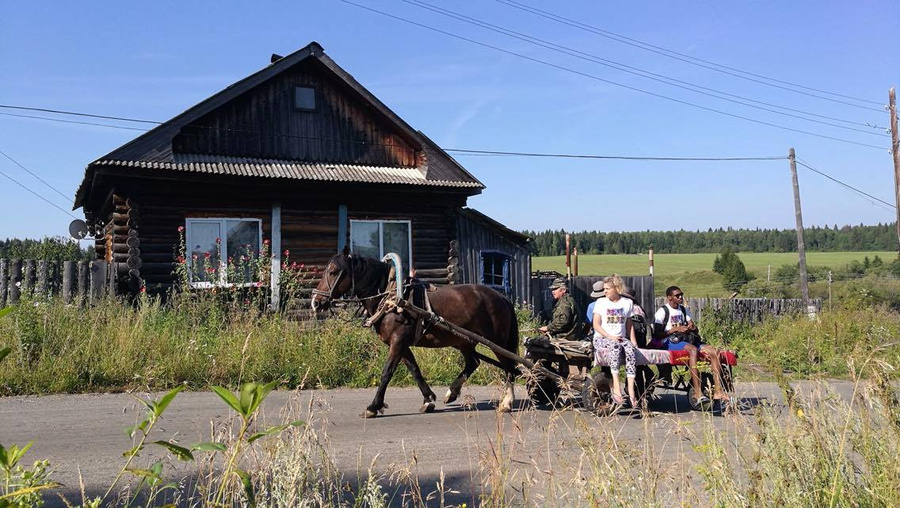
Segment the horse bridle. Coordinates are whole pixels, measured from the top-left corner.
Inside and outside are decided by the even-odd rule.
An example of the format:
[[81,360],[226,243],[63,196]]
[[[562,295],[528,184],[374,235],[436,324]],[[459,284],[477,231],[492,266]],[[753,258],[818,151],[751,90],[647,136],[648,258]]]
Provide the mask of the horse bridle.
[[320,296],[324,298],[326,302],[333,301],[335,297],[333,293],[345,271],[342,269],[333,280],[333,284],[329,279],[327,271],[324,275],[324,278],[328,287],[328,291],[322,291],[315,287],[312,291],[312,296]]
[[318,296],[324,297],[326,302],[330,302],[336,299],[334,294],[333,294],[344,273],[349,270],[351,281],[351,295],[355,295],[355,279],[353,275],[353,257],[348,255],[348,268],[341,269],[338,274],[334,277],[333,282],[329,280],[327,269],[323,275],[323,277],[328,287],[328,291],[322,291],[315,288],[312,291],[313,297]]

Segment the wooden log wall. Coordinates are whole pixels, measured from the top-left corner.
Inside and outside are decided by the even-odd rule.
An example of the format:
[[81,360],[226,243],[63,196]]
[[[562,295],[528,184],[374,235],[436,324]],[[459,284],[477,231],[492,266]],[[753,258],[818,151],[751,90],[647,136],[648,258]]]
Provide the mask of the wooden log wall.
[[[685,304],[692,316],[698,323],[702,322],[703,314],[726,309],[732,320],[753,324],[759,323],[767,318],[788,315],[796,315],[805,314],[806,310],[801,299],[736,298],[732,299],[716,298],[687,298]],[[811,299],[809,304],[815,307],[817,312],[822,310],[822,299]],[[657,307],[664,305],[666,301],[665,297],[660,297],[655,299]]]
[[[41,260],[0,259],[0,308],[18,304],[24,296],[31,299],[40,299],[61,298],[65,304],[96,303],[115,294],[114,289],[118,276],[114,264],[101,261],[62,262]],[[36,269],[22,269],[31,266]]]
[[112,193],[107,214],[100,219],[103,224],[99,229],[95,242],[95,249],[98,260],[106,261],[117,274],[117,278],[113,279],[118,286],[107,290],[116,293],[135,295],[143,285],[141,270],[143,262],[141,255],[139,234],[141,222],[141,216],[140,209],[136,201],[116,193]]

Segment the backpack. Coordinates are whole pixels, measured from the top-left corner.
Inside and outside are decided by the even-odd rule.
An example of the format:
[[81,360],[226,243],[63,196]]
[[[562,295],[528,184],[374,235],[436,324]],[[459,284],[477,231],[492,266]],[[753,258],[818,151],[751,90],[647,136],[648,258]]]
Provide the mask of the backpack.
[[631,320],[637,343],[639,348],[647,348],[647,336],[648,328],[646,320],[643,316],[637,315],[632,315]]

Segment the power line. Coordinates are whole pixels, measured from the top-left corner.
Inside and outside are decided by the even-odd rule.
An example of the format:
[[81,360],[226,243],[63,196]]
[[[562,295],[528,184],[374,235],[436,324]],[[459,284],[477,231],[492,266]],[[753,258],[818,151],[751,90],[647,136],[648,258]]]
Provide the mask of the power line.
[[118,129],[145,132],[150,129],[137,128],[135,127],[119,126],[110,124],[106,124],[59,119],[44,117],[33,115],[26,115],[0,112],[0,115],[4,116],[35,119],[63,123],[96,126]]
[[72,213],[62,208],[44,197],[23,184],[12,177],[1,171],[0,170],[0,174],[30,193],[57,209],[68,215],[74,219],[78,219]]
[[[468,155],[499,156],[506,156],[554,158],[601,159],[624,160],[689,161],[755,161],[786,160],[787,156],[755,157],[664,157],[576,154],[545,153],[502,151],[479,150],[456,148],[443,148],[444,151]],[[23,116],[34,119],[54,121],[64,121],[57,119],[37,116],[0,113],[0,115],[15,116]],[[57,114],[63,114],[90,117],[96,117],[100,115],[59,110]],[[90,122],[73,122],[80,124],[105,127],[121,128],[119,126]],[[330,141],[330,139],[307,136],[282,135],[286,137],[293,137],[305,139]],[[137,121],[162,124],[162,122],[154,122],[147,120],[128,119],[122,118],[127,121]],[[235,132],[257,134],[261,133],[250,131],[232,130]],[[136,128],[129,128],[134,130],[145,131],[150,129]],[[232,131],[231,129],[215,129]],[[279,133],[274,136],[283,136]],[[0,105],[0,108],[8,106]]]
[[20,168],[28,173],[48,187],[53,190],[62,197],[67,200],[71,198],[65,195],[55,187],[50,184],[44,180],[39,176],[25,167],[6,153],[0,150],[0,155],[2,155],[12,162]]
[[[681,80],[595,55],[486,22],[451,10],[435,6],[420,0],[400,0],[408,4],[424,9],[535,45],[574,57],[689,91],[721,100],[781,115],[829,126],[881,137],[889,137],[885,134],[871,131],[879,127],[870,123],[855,121],[824,115],[758,100]],[[801,114],[865,127],[869,130],[860,129],[804,117],[770,108],[776,108]]]
[[[114,120],[153,124],[160,124],[163,122],[136,119],[124,117],[101,115],[95,114],[77,113],[78,116]],[[34,107],[30,107],[10,105],[0,105],[3,108],[21,110],[41,112],[68,115],[76,114],[68,111],[53,109]]]
[[621,156],[599,155],[543,153],[513,152],[444,148],[445,151],[450,152],[468,154],[488,155],[555,158],[593,159],[614,160],[631,160],[654,161],[761,161],[788,160],[787,156],[757,157],[664,157],[642,156]]
[[617,82],[591,74],[573,69],[557,64],[508,50],[420,23],[347,0],[340,0],[344,3],[394,19],[461,40],[546,66],[644,94],[722,115],[743,120],[762,125],[839,142],[881,150],[885,150],[887,147],[858,142],[780,125],[704,106]]
[[798,158],[796,162],[808,169],[844,187],[890,207],[891,209],[896,210],[896,206],[854,187],[827,174],[812,167]]
[[500,3],[517,9],[607,38],[670,58],[742,79],[808,96],[873,111],[881,111],[881,109],[868,107],[824,97],[747,77],[750,76],[820,93],[871,104],[883,106],[882,102],[874,101],[815,88],[750,72],[688,55],[634,39],[589,25],[511,0],[495,0]]

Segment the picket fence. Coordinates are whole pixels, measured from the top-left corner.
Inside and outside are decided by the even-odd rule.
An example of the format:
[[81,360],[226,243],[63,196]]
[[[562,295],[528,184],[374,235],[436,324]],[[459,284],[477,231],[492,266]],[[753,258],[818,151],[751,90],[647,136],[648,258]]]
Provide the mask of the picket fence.
[[117,264],[104,261],[64,261],[0,259],[0,308],[10,305],[16,305],[24,295],[41,298],[60,296],[65,303],[94,302],[99,301],[107,296],[116,294]]
[[[802,299],[736,298],[732,299],[720,298],[689,298],[684,303],[693,317],[700,323],[703,318],[704,312],[720,311],[724,309],[729,313],[732,320],[754,324],[762,321],[768,317],[776,316],[809,314],[813,309],[816,313],[822,310],[822,299],[811,299],[809,304],[812,309],[805,308]],[[666,297],[657,297],[655,303],[657,309],[666,303]]]

